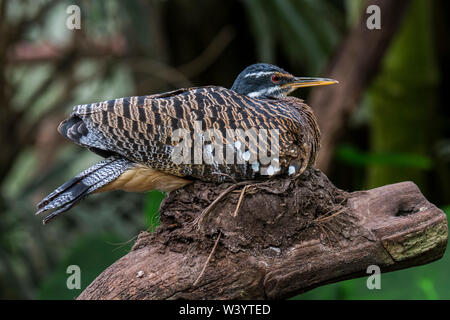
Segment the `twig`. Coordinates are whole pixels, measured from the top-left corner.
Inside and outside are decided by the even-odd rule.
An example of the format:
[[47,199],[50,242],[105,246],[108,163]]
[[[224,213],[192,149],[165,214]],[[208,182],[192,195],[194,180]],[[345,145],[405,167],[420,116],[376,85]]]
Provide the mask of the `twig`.
[[218,203],[228,194],[239,186],[248,184],[250,182],[254,182],[252,181],[244,181],[234,184],[229,187],[216,198],[205,210],[203,210],[201,214],[195,219],[194,218],[193,224],[198,226],[199,227],[203,220],[206,215],[211,212]]
[[215,174],[227,177],[231,180],[234,182],[232,183],[238,183],[231,175],[219,172],[213,172],[213,174]]
[[240,196],[235,210],[233,214],[231,215],[234,217],[236,217],[239,211],[239,209],[243,200],[245,192],[246,192],[247,188],[251,186],[252,185],[246,185],[242,190]]
[[204,273],[208,264],[214,253],[221,237],[221,232],[219,229],[219,234],[212,249],[201,271],[201,272],[193,284],[193,286],[196,286],[199,281]]
[[329,216],[324,217],[320,217],[314,220],[313,222],[322,222],[330,219],[346,211],[344,207],[343,209],[341,209],[335,213]]

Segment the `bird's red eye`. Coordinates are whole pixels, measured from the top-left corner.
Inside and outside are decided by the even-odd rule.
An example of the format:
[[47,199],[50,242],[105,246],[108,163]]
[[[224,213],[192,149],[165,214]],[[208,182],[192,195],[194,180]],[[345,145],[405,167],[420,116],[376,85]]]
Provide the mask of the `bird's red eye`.
[[274,83],[278,83],[280,81],[280,77],[278,75],[274,75],[271,77],[271,81]]

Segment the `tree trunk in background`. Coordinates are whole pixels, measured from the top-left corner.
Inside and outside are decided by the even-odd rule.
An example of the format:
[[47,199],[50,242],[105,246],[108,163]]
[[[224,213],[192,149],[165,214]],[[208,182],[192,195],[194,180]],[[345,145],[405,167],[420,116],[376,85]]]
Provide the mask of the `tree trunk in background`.
[[361,97],[378,73],[383,58],[392,40],[397,33],[406,9],[409,5],[410,0],[367,0],[364,6],[377,5],[381,10],[381,30],[371,30],[367,28],[366,23],[367,15],[364,10],[359,21],[346,37],[329,67],[329,71],[325,73],[328,78],[339,80],[339,85],[313,89],[308,100],[316,115],[322,135],[321,142],[322,146],[316,163],[317,167],[327,173],[332,162],[336,144],[345,127],[348,117],[354,112],[358,105]]
[[414,0],[411,4],[404,22],[387,54],[383,63],[383,68],[369,92],[368,98],[371,109],[371,151],[375,153],[393,157],[400,154],[409,155],[407,163],[398,163],[374,164],[369,167],[368,189],[386,184],[406,180],[412,180],[427,194],[425,170],[432,165],[427,159],[431,159],[432,142],[437,130],[435,118],[437,95],[438,72],[435,55],[432,27],[432,2],[425,0]]

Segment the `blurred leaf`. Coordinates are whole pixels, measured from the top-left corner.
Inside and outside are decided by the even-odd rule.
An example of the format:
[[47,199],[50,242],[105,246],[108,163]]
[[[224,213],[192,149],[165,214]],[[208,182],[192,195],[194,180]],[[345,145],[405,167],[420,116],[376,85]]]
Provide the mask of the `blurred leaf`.
[[364,152],[359,150],[355,147],[350,145],[341,145],[337,148],[336,155],[337,159],[346,163],[356,166],[367,166],[371,165],[399,167],[408,167],[422,169],[426,170],[432,168],[432,160],[428,157],[416,154],[398,153],[378,153]]
[[145,224],[148,228],[148,232],[152,232],[160,225],[159,218],[159,209],[161,202],[165,197],[165,193],[156,190],[152,190],[148,195],[144,213]]
[[11,169],[0,188],[5,197],[12,199],[13,198],[21,195],[25,186],[29,183],[33,181],[33,177],[29,174],[33,169],[36,165],[36,157],[32,149],[27,149],[22,152],[18,158],[15,166]]
[[[327,1],[307,0],[295,1],[293,3],[300,15],[310,27],[321,48],[325,54],[332,52],[332,51],[337,44],[341,36],[341,25],[340,21],[342,17],[342,13],[337,10]],[[326,62],[324,61],[319,63],[322,64]],[[317,18],[321,16],[321,20]]]
[[319,69],[320,62],[324,60],[324,52],[320,47],[317,37],[313,34],[312,26],[301,16],[299,11],[295,10],[290,1],[279,0],[275,0],[274,5],[280,16],[280,20],[284,20],[288,28],[288,32],[284,34],[290,34],[286,40],[287,43],[295,43],[297,47],[304,52],[307,64],[312,66],[312,69],[316,71]]
[[275,48],[275,44],[274,33],[272,30],[270,23],[269,18],[263,8],[260,1],[256,0],[245,0],[244,3],[247,7],[247,12],[251,21],[251,27],[256,38],[257,49],[257,53],[260,60],[269,63],[274,63]]
[[433,281],[429,278],[422,278],[421,280],[420,278],[418,285],[423,291],[426,297],[426,299],[438,299],[438,295],[435,289],[435,287]]
[[[74,299],[102,272],[109,266],[129,251],[131,244],[125,246],[120,242],[124,240],[114,235],[110,234],[108,235],[94,235],[82,237],[73,247],[68,249],[67,253],[58,266],[42,284],[39,289],[38,297],[41,299]],[[81,273],[81,289],[68,289],[66,284],[67,278],[71,275],[66,273],[67,267],[71,265],[76,265],[80,267]]]
[[448,206],[445,206],[441,208],[447,216],[450,216],[450,205],[446,205]]
[[341,27],[344,15],[325,0],[299,0],[295,1],[289,0],[269,0],[265,1],[251,0],[245,0],[245,4],[257,47],[259,58],[266,62],[274,62],[278,44],[284,51],[293,65],[304,67],[308,73],[317,73],[322,70],[327,58],[333,50],[341,37]]

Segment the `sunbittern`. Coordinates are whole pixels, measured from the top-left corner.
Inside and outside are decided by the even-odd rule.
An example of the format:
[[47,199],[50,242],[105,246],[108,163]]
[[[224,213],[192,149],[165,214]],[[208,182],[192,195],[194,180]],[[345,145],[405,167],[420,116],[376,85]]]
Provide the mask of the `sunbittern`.
[[[278,174],[301,175],[306,168],[314,164],[320,144],[320,132],[312,110],[298,98],[286,96],[297,88],[338,83],[333,79],[296,77],[280,68],[272,65],[259,63],[249,66],[238,75],[231,89],[215,86],[207,86],[182,89],[160,94],[115,99],[102,102],[75,106],[72,114],[58,126],[58,130],[64,137],[100,155],[105,159],[79,174],[55,190],[39,203],[37,213],[54,210],[43,220],[44,224],[59,214],[68,210],[91,193],[118,189],[137,192],[156,189],[168,192],[182,187],[197,179],[219,183],[226,180],[243,181]],[[216,134],[210,141],[217,143],[222,142],[225,148],[233,152],[232,161],[219,161],[212,157],[212,146],[201,141],[200,149],[191,153],[180,153],[188,160],[198,157],[199,152],[205,156],[204,161],[178,161],[173,155],[179,141],[173,137],[181,129],[202,139],[209,128],[222,135],[218,139]],[[271,137],[277,137],[277,156],[264,165],[248,154],[254,142],[259,143],[258,148],[263,145],[262,140],[245,134],[253,129],[255,133],[265,128]],[[215,155],[220,150],[215,144]],[[227,136],[232,131],[231,140]]]

